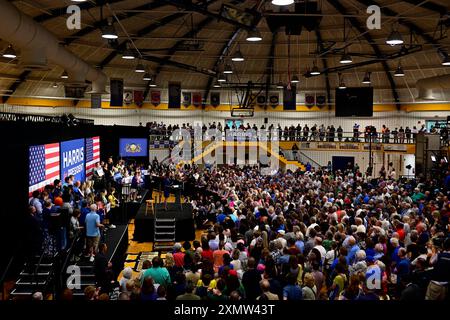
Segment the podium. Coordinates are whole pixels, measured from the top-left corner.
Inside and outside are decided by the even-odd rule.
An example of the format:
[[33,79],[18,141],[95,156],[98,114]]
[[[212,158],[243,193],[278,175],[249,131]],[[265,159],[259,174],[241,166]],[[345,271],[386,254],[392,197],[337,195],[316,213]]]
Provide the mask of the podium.
[[173,193],[175,196],[175,204],[179,205],[180,207],[180,209],[182,209],[181,202],[181,193],[183,189],[183,185],[181,184],[179,185],[173,185],[170,187],[171,193]]

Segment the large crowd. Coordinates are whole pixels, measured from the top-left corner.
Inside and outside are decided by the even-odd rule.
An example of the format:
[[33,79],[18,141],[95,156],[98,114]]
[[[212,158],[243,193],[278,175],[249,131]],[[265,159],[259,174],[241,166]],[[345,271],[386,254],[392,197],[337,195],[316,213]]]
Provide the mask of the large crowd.
[[202,132],[204,135],[208,130],[213,129],[223,132],[238,129],[244,131],[253,130],[256,134],[259,131],[267,130],[269,134],[276,133],[279,140],[290,141],[301,141],[356,142],[373,140],[371,142],[396,143],[414,143],[418,133],[440,134],[442,140],[448,143],[449,132],[446,127],[439,128],[433,125],[429,131],[423,123],[419,122],[417,126],[411,126],[390,128],[385,125],[378,129],[372,125],[362,127],[357,122],[350,128],[343,129],[342,126],[335,127],[334,125],[325,126],[324,124],[319,125],[315,124],[310,127],[306,124],[302,126],[300,123],[296,125],[285,126],[270,124],[263,124],[259,127],[255,124],[251,125],[242,121],[237,126],[234,121],[230,126],[227,122],[223,127],[220,122],[216,122],[191,125],[190,123],[183,123],[181,126],[177,124],[174,125],[154,122],[150,122],[146,124],[150,135],[169,137],[175,130],[182,129],[189,131],[192,135],[196,132]]
[[[450,280],[449,198],[450,184],[450,171],[446,171],[445,180],[403,180],[380,177],[367,179],[357,167],[349,166],[346,170],[333,172],[320,168],[265,176],[255,167],[222,166],[218,168],[200,169],[196,166],[168,167],[155,162],[147,169],[154,174],[163,174],[167,178],[194,182],[196,189],[185,196],[192,205],[197,227],[204,230],[201,238],[191,242],[175,243],[172,250],[164,256],[145,261],[139,275],[134,275],[131,268],[125,268],[119,280],[111,276],[110,266],[105,262],[97,272],[97,287],[90,286],[85,289],[85,297],[89,300],[202,300],[214,301],[261,300],[437,300],[448,299],[448,284]],[[102,256],[106,248],[101,243],[98,256]],[[66,289],[64,296],[70,296],[70,290]],[[99,209],[91,205],[91,212]]]

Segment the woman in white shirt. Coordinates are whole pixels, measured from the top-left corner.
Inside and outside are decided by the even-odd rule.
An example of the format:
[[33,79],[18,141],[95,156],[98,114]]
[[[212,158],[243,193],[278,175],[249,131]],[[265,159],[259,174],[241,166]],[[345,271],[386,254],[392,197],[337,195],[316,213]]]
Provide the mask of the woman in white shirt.
[[243,272],[242,263],[239,258],[240,256],[240,250],[238,249],[234,249],[232,253],[232,259],[233,259],[230,264],[233,265],[233,270],[235,270],[236,271],[239,278],[240,279],[242,278]]

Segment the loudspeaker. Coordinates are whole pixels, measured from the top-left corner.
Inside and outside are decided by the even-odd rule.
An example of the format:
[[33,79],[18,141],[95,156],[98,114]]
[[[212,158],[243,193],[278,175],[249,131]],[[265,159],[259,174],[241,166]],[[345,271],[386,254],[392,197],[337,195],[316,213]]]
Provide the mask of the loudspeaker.
[[268,124],[268,119],[266,116],[264,119],[264,124]]

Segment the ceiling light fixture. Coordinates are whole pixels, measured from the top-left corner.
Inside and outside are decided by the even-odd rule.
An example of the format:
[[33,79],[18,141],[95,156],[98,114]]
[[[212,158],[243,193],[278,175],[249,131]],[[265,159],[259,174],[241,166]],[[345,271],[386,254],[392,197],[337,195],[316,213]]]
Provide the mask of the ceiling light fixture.
[[69,77],[67,72],[65,70],[61,75],[61,79],[68,79]]
[[442,61],[442,65],[445,66],[450,66],[450,56],[446,55],[443,59]]
[[272,0],[271,4],[272,3],[274,5],[281,6],[285,6],[290,5],[294,3],[294,0]]
[[341,58],[340,61],[341,64],[348,64],[353,62],[351,56],[345,52],[344,53]]
[[299,79],[297,75],[294,75],[291,80],[291,83],[299,83]]
[[314,65],[310,73],[311,75],[316,76],[321,74],[321,73],[317,66],[315,62],[314,61]]
[[223,73],[226,74],[232,74],[233,72],[232,67],[229,65],[225,65],[224,68]]
[[400,62],[399,62],[398,66],[394,74],[395,77],[404,77],[405,75],[405,74]]
[[135,70],[136,73],[144,73],[145,71],[145,67],[140,63],[138,63]]
[[362,82],[364,84],[371,84],[371,74],[370,72],[366,72]]
[[101,27],[102,34],[102,38],[107,39],[117,39],[118,37],[118,36],[113,25],[112,26],[112,22],[109,18],[107,24]]
[[338,73],[339,84],[338,88],[342,90],[347,88],[344,81],[343,75],[340,73]]
[[134,55],[133,51],[128,48],[123,52],[122,57],[122,58],[127,60],[131,60],[135,59],[135,55]]
[[217,81],[220,82],[226,82],[226,79],[224,75],[220,74],[218,77]]
[[246,40],[250,42],[257,42],[262,40],[261,34],[260,33],[258,29],[254,29],[250,31],[247,31],[247,35]]
[[156,87],[156,83],[152,80],[149,84],[150,87]]
[[58,85],[55,81],[52,85],[53,88],[57,88],[58,86]]
[[397,30],[393,30],[390,34],[386,40],[386,43],[389,45],[393,46],[400,45],[404,43],[403,39],[401,35]]
[[4,50],[4,51],[2,55],[5,58],[15,59],[17,57],[16,53],[11,44]]
[[221,86],[219,82],[217,81],[215,81],[213,85],[214,88],[220,88]]
[[279,81],[276,87],[279,89],[283,89],[284,87],[283,83],[280,81]]
[[240,50],[239,50],[235,52],[231,60],[235,62],[241,62],[245,60],[244,56],[243,55]]
[[143,75],[143,80],[146,81],[151,81],[152,79],[151,75],[149,74],[151,73],[145,72],[144,77]]

